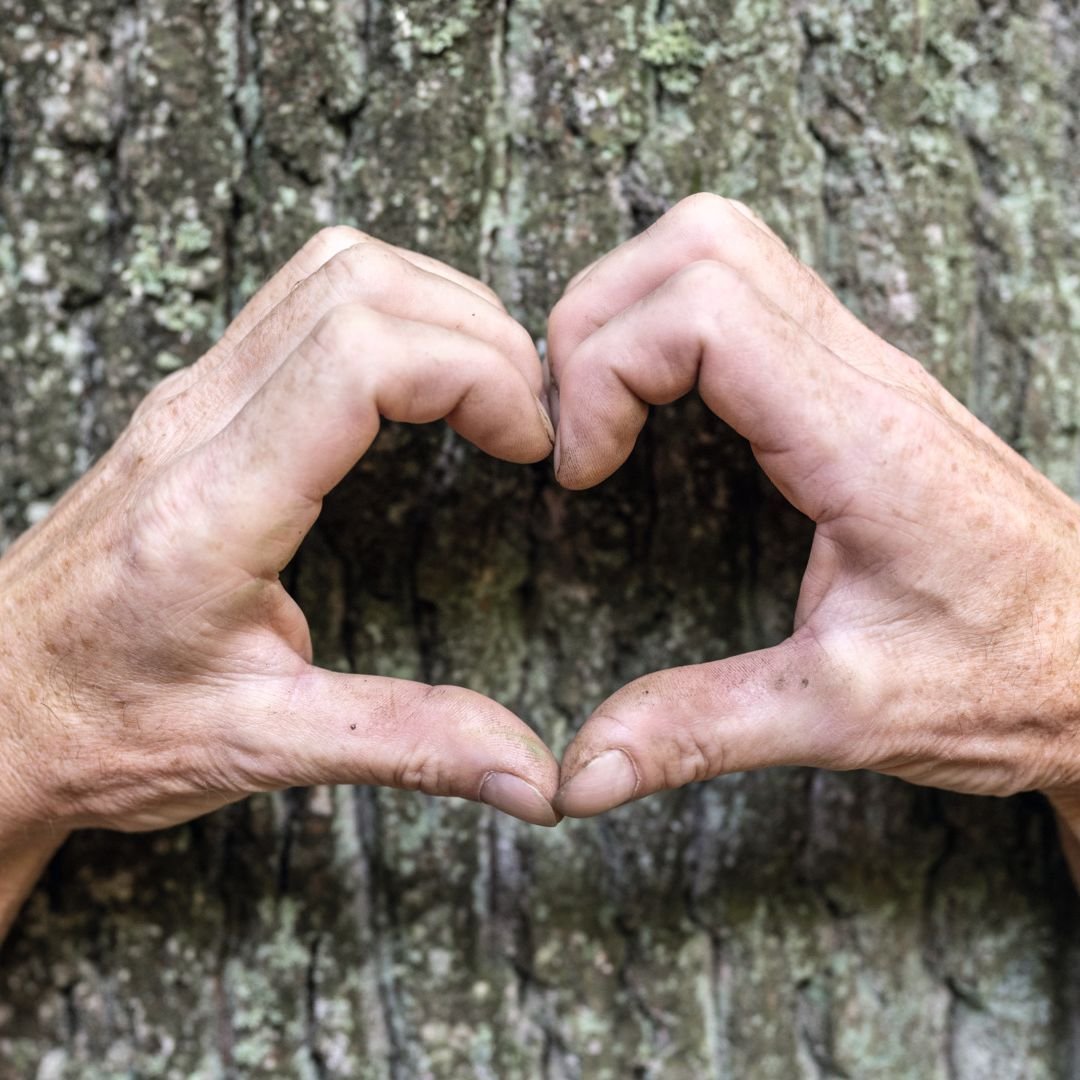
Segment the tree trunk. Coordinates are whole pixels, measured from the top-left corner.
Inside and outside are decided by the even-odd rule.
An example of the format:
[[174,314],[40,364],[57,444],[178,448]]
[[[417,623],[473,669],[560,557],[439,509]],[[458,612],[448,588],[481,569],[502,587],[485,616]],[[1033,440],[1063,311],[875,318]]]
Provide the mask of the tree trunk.
[[[1080,13],[1074,0],[452,0],[0,0],[0,544],[11,542],[112,441],[140,396],[163,373],[200,355],[259,281],[323,223],[348,222],[485,276],[536,335],[568,276],[691,191],[706,188],[750,201],[876,330],[921,359],[986,421],[1073,495],[1078,490]],[[261,797],[160,835],[77,834],[57,856],[0,957],[0,1077],[587,1078],[1031,1078],[1080,1076],[1080,933],[1050,817],[1037,796],[998,801],[949,796],[871,775],[791,770],[727,777],[547,833],[468,804],[358,788],[299,790]],[[630,463],[598,490],[576,495],[556,488],[547,465],[525,470],[486,460],[442,427],[390,428],[337,493],[289,573],[326,666],[471,685],[517,710],[559,751],[593,705],[638,673],[770,645],[787,634],[811,531],[760,475],[744,445],[693,400],[655,413]]]

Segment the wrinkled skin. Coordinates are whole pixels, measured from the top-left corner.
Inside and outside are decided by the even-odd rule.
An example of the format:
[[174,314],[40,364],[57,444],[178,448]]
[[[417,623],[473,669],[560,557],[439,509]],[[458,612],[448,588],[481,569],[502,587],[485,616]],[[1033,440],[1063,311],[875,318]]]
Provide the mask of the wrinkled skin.
[[707,406],[745,437],[773,483],[818,526],[789,640],[771,650],[643,676],[601,704],[568,747],[561,768],[524,722],[489,699],[462,689],[324,671],[312,666],[308,624],[278,579],[331,490],[373,441],[382,417],[418,423],[442,418],[487,452],[516,463],[543,459],[553,444],[534,344],[485,286],[437,262],[341,228],[319,234],[261,291],[207,357],[159,385],[113,449],[0,564],[0,864],[0,934],[50,851],[74,827],[149,829],[175,824],[257,791],[311,783],[378,783],[482,800],[537,825],[595,813],[660,790],[734,771],[785,763],[876,770],[924,784],[987,795],[1046,790],[1058,810],[1072,855],[1080,822],[1079,696],[1080,509],[948,395],[922,367],[862,326],[746,206],[701,194],[577,276],[552,314],[549,334],[557,480],[575,490],[601,482],[626,460],[649,410],[697,387]]
[[277,577],[315,520],[323,497],[367,450],[383,417],[416,423],[446,417],[458,432],[495,456],[530,463],[548,456],[554,436],[542,402],[542,369],[531,339],[485,286],[447,267],[343,228],[317,236],[262,290],[206,358],[164,381],[145,401],[116,445],[39,526],[20,539],[0,563],[0,861],[0,929],[45,856],[68,830],[89,825],[136,831],[173,825],[257,791],[314,783],[382,784],[483,800],[534,823],[552,825],[558,764],[537,736],[509,710],[465,689],[327,672],[312,666],[309,627]]
[[558,388],[557,476],[563,486],[579,489],[601,482],[625,460],[646,418],[647,406],[667,403],[697,386],[706,405],[749,440],[758,462],[784,495],[817,525],[790,638],[775,649],[645,676],[620,690],[595,710],[564,755],[557,810],[582,817],[652,792],[729,772],[785,763],[875,770],[921,784],[992,796],[1042,788],[1075,826],[1080,820],[1072,795],[1080,781],[1080,603],[1080,508],[953,399],[919,364],[865,328],[748,208],[711,195],[687,198],[652,228],[578,275],[552,314],[549,341],[553,378]]

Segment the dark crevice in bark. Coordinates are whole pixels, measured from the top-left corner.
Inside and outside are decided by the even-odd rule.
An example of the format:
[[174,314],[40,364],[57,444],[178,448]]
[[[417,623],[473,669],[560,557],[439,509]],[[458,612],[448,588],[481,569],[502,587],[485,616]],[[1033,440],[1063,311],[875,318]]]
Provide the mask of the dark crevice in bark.
[[75,982],[69,982],[59,988],[64,1007],[63,1012],[63,1038],[68,1045],[74,1045],[80,1029],[80,1021],[79,1011],[75,998]]
[[425,551],[431,540],[432,523],[437,511],[451,495],[466,451],[454,432],[447,426],[443,429],[439,447],[434,456],[402,539],[411,555],[407,565],[409,569],[408,600],[411,610],[420,670],[420,680],[430,683],[441,681],[442,663],[438,605],[423,596],[420,579]]
[[413,620],[417,650],[419,671],[418,676],[420,681],[432,684],[441,681],[437,674],[440,670],[440,638],[438,626],[438,609],[436,605],[419,597],[417,591],[417,580],[412,581],[413,611]]
[[693,803],[687,844],[684,854],[685,870],[682,903],[688,921],[706,937],[709,945],[709,965],[706,984],[708,989],[706,1006],[714,1034],[712,1056],[713,1080],[726,1080],[731,1071],[727,1053],[726,1017],[724,1003],[723,971],[725,947],[722,931],[701,911],[702,889],[701,879],[704,848],[708,845],[704,797],[705,789],[700,787]]
[[284,807],[284,814],[280,829],[280,835],[275,884],[277,898],[281,899],[288,895],[291,885],[292,854],[307,798],[306,789],[289,789],[272,795],[271,798],[280,799]]
[[[660,123],[665,101],[665,91],[658,71],[653,67],[645,77],[648,81],[648,108],[640,131],[635,139],[625,145],[619,176],[619,185],[632,231],[637,234],[655,223],[670,207],[670,201],[651,188],[639,158],[639,150]],[[645,21],[657,24],[663,20],[668,0],[655,0],[651,11],[647,3],[642,12]]]
[[[979,185],[971,210],[971,227],[976,246],[977,286],[976,309],[978,344],[972,363],[973,403],[978,416],[1022,454],[1031,450],[1028,408],[1034,373],[1039,361],[1021,324],[1018,328],[1015,315],[994,285],[994,280],[1005,274],[1014,255],[995,233],[1002,223],[993,219],[994,209],[1015,189],[1014,162],[1002,159],[1000,147],[988,144],[983,135],[965,123],[963,134]],[[990,78],[1004,85],[1008,80],[1008,73],[997,46],[1008,31],[1026,24],[1027,17],[1004,3],[987,9],[971,32],[985,54],[977,74],[965,71],[964,79],[973,94]],[[987,357],[987,349],[994,345],[1007,352],[1009,361],[1008,404],[1003,409],[995,404],[995,396],[1000,396],[1001,373],[994,370],[994,356]]]
[[923,876],[922,895],[922,920],[924,947],[923,960],[928,970],[945,982],[948,974],[941,967],[942,957],[948,955],[938,934],[936,906],[942,894],[942,880],[951,860],[960,847],[960,837],[955,827],[949,822],[938,793],[926,793],[939,810],[935,819],[940,823],[942,830],[941,846],[935,858],[929,863]]
[[[993,270],[991,265],[999,257],[995,250],[996,244],[981,221],[982,213],[976,205],[973,209],[972,229],[979,245],[976,275],[976,302],[973,314],[974,324],[974,351],[972,360],[969,396],[969,404],[976,416],[985,423],[994,425],[992,398],[992,386],[993,374],[986,359],[990,350],[998,340],[1002,328],[996,325],[992,313],[995,306],[992,285]],[[976,143],[969,139],[969,147],[978,170],[982,189],[986,190],[980,151]]]
[[[1004,194],[999,178],[1000,166],[993,153],[974,133],[967,133],[966,141],[979,183],[979,197],[972,206],[971,227],[977,246],[976,278],[977,288],[975,311],[977,347],[972,362],[972,406],[979,418],[994,428],[1013,448],[1023,453],[1025,437],[1026,403],[1030,389],[1035,359],[1009,321],[999,317],[1000,298],[996,293],[994,282],[1009,257],[987,220],[990,202]],[[997,377],[987,360],[987,351],[993,344],[1008,349],[1011,361],[1015,366],[1015,377],[1010,378],[1010,401],[1004,418],[993,405],[993,384]]]
[[1056,1061],[1061,1077],[1080,1077],[1080,896],[1070,877],[1061,849],[1057,822],[1052,812],[1044,813],[1040,849],[1046,853],[1049,865],[1046,877],[1053,899],[1054,918],[1051,932],[1060,944],[1053,952],[1051,967],[1052,981],[1052,1016],[1053,1044],[1057,1049]]
[[948,1080],[952,1080],[960,1074],[956,1050],[958,1020],[961,1009],[967,1007],[982,1009],[982,1003],[958,981],[946,966],[950,955],[949,942],[943,939],[939,925],[937,907],[948,888],[943,883],[949,865],[961,847],[961,840],[958,830],[950,823],[940,793],[928,793],[929,800],[938,808],[935,818],[942,826],[941,848],[925,870],[922,883],[922,915],[923,964],[945,989],[948,995],[944,1035],[944,1063]]
[[223,234],[223,295],[226,321],[232,321],[248,298],[240,295],[240,233],[249,208],[242,189],[246,181],[258,187],[260,173],[255,164],[255,149],[260,120],[258,115],[248,115],[240,101],[246,90],[248,101],[260,102],[261,66],[260,44],[254,25],[254,0],[236,0],[237,65],[233,97],[230,103],[234,127],[242,143],[240,176],[234,182]]
[[[620,986],[647,1035],[648,1043],[662,1056],[670,1040],[668,1034],[670,1025],[665,1016],[655,1007],[651,1005],[646,988],[642,987],[635,973],[635,967],[640,963],[643,951],[638,931],[625,921],[624,917],[618,916],[614,922],[614,928],[623,940],[623,957],[616,974]],[[637,1065],[632,1075],[641,1080],[651,1080],[662,1075],[648,1066]]]
[[962,1075],[961,1069],[962,1061],[958,1058],[957,1033],[960,1013],[967,1003],[957,991],[956,984],[952,979],[946,979],[944,985],[949,994],[944,1036],[944,1060],[946,1080],[958,1080]]
[[370,788],[358,787],[352,789],[357,832],[361,839],[361,848],[365,863],[365,879],[368,891],[367,911],[369,922],[367,929],[375,956],[377,988],[383,1027],[389,1046],[388,1072],[391,1080],[410,1080],[411,1057],[405,1027],[404,1013],[398,992],[394,958],[394,943],[401,939],[396,917],[396,904],[390,892],[383,860],[382,825],[378,792]]
[[[14,179],[14,139],[4,107],[8,92],[7,81],[0,81],[0,234],[6,234],[14,240],[17,235],[14,228],[14,216],[11,210],[8,193],[15,190]],[[12,257],[18,260],[18,247],[13,244]]]
[[[360,883],[356,898],[358,930],[369,943],[373,954],[374,977],[380,1032],[388,1050],[386,1064],[389,1080],[409,1080],[409,1053],[395,971],[394,946],[400,938],[394,915],[397,906],[384,865],[380,793],[367,785],[348,788],[354,830],[358,838],[362,865],[359,870]],[[356,649],[363,625],[365,588],[354,559],[338,544],[335,530],[325,528],[322,532],[330,556],[339,565],[343,594],[350,599],[343,609],[337,645],[349,671],[358,672],[362,668]]]
[[762,640],[757,608],[760,601],[761,538],[763,491],[769,480],[750,463],[743,463],[731,469],[728,480],[732,504],[746,507],[746,512],[735,516],[731,524],[735,540],[734,588],[732,594],[734,610],[737,614],[736,624],[742,631],[737,642],[740,651],[752,651],[774,643]]
[[355,108],[343,113],[331,114],[329,118],[331,125],[340,132],[342,139],[341,160],[333,186],[332,203],[334,208],[332,224],[341,224],[349,217],[344,200],[347,186],[343,181],[344,175],[355,159],[363,127],[361,122],[367,109],[366,97]]
[[214,1040],[221,1068],[225,1077],[232,1078],[235,1074],[233,1055],[234,1036],[232,1026],[232,1005],[223,973],[219,971],[214,977],[214,988],[216,1028]]
[[226,824],[221,835],[221,855],[215,878],[216,891],[222,910],[222,928],[216,952],[214,972],[214,996],[217,1007],[217,1030],[215,1034],[215,1044],[225,1076],[231,1079],[235,1074],[234,1050],[235,1034],[233,1026],[234,1004],[229,986],[228,963],[233,948],[243,937],[244,918],[240,907],[246,900],[242,889],[238,888],[235,867],[244,865],[244,843],[250,818],[250,808],[246,803],[227,807],[223,812]]
[[[825,991],[816,991],[815,979],[805,979],[795,985],[796,1004],[795,1035],[803,1053],[816,1071],[815,1080],[851,1080],[851,1074],[836,1060],[831,1019],[828,1009],[828,997]],[[824,995],[824,1002],[818,998],[818,994]]]
[[[132,221],[124,196],[130,181],[125,168],[124,145],[132,122],[131,91],[133,72],[127,53],[119,41],[113,39],[110,43],[111,60],[120,74],[116,126],[108,143],[102,150],[110,181],[108,185],[108,217],[105,240],[107,259],[103,268],[100,292],[102,297],[111,297],[123,292],[125,287],[121,279]],[[82,368],[83,390],[79,406],[78,443],[81,460],[76,461],[76,471],[85,471],[106,447],[108,435],[101,422],[108,388],[104,370],[104,359],[99,346],[101,310],[96,301],[91,312],[88,339],[93,345],[87,351]],[[138,20],[140,4],[135,0],[130,6],[130,19]]]
[[128,1046],[137,1045],[127,995],[118,993],[115,969],[109,962],[109,958],[118,952],[117,927],[111,919],[103,922],[103,930],[95,939],[95,948],[92,962],[96,970],[101,973],[98,985],[102,1008],[101,1030],[94,1033],[106,1047],[116,1042],[125,1042]]
[[312,168],[307,168],[302,162],[290,155],[288,151],[268,140],[262,144],[261,148],[266,155],[267,160],[277,167],[283,176],[292,181],[298,189],[310,191],[315,189],[321,180],[320,174]]
[[[797,84],[800,104],[800,114],[805,117],[804,128],[807,135],[820,151],[822,170],[821,200],[822,206],[822,226],[821,249],[816,254],[820,269],[825,269],[826,256],[830,249],[829,239],[832,228],[830,185],[830,173],[840,159],[839,152],[821,129],[820,123],[808,106],[814,92],[811,88],[815,78],[813,73],[816,42],[810,31],[805,13],[799,20],[802,39],[802,54]],[[842,102],[838,102],[842,107],[846,107]]]
[[[344,181],[356,157],[363,129],[361,122],[368,106],[368,88],[365,84],[361,98],[354,108],[330,118],[332,123],[342,135],[342,154],[333,193],[334,223],[342,223],[350,217],[345,199],[348,186]],[[365,81],[370,69],[375,29],[375,0],[369,0],[363,6],[363,21],[360,34],[360,47],[362,52]]]
[[329,1075],[324,1057],[318,1045],[318,1035],[319,1029],[317,1011],[319,997],[318,988],[318,970],[320,951],[323,940],[322,934],[315,934],[310,941],[310,956],[305,978],[305,1035],[308,1057],[313,1072],[317,1080],[324,1080]]
[[[504,949],[484,949],[488,953],[496,957],[500,966],[506,966],[514,985],[517,1012],[540,1031],[545,1044],[537,1060],[543,1069],[553,1035],[552,1025],[544,999],[544,987],[535,974],[533,928],[527,903],[532,877],[529,853],[518,841],[519,827],[490,813],[488,830],[490,870],[489,877],[488,906],[494,943],[509,946],[509,953]],[[500,1033],[499,1042],[508,1038],[507,1033]],[[513,844],[505,839],[513,835]]]
[[508,196],[514,150],[511,126],[506,110],[508,102],[506,90],[509,80],[509,62],[508,43],[511,26],[513,0],[497,0],[490,56],[490,77],[492,81],[492,92],[486,115],[481,205],[481,227],[478,237],[477,262],[480,280],[492,285],[492,253],[497,250],[501,230],[509,217]]
[[[650,118],[654,126],[663,113],[666,96],[666,92],[659,70],[654,68],[649,75],[652,81],[652,92],[650,96]],[[669,4],[669,0],[651,0],[652,8],[651,13],[646,6],[646,17],[655,26],[662,24],[667,16]],[[642,224],[635,222],[639,229],[648,226],[649,222]]]

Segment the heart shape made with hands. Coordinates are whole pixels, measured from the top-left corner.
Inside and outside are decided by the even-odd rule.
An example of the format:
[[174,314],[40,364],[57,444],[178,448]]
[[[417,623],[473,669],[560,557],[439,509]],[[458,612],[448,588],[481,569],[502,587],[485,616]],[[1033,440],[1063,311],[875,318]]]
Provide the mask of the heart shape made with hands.
[[[0,563],[5,626],[33,626],[2,641],[0,671],[6,685],[31,687],[14,701],[18,737],[5,741],[12,775],[38,777],[37,787],[8,806],[0,784],[0,817],[20,828],[102,826],[134,830],[172,825],[257,791],[324,783],[380,784],[483,801],[535,825],[594,814],[661,789],[770,764],[868,768],[955,790],[999,794],[1041,787],[1063,805],[1080,784],[1072,671],[1080,616],[1071,585],[1080,575],[1080,510],[966,410],[918,364],[865,328],[755,214],[732,200],[698,194],[572,279],[548,324],[549,386],[532,340],[488,287],[446,265],[340,227],[320,233],[254,297],[207,356],[158,385],[115,446]],[[333,489],[371,446],[382,418],[419,424],[441,419],[483,450],[508,462],[538,462],[553,453],[557,482],[572,490],[599,484],[627,459],[652,405],[670,403],[696,387],[708,407],[747,440],[768,478],[817,528],[789,639],[769,650],[644,676],[618,691],[588,717],[559,762],[527,724],[499,704],[468,690],[315,668],[309,625],[279,579]]]
[[563,754],[555,810],[585,817],[657,791],[729,773],[780,764],[873,770],[953,791],[1000,795],[1037,788],[1049,793],[1063,819],[1080,822],[1080,755],[1072,718],[1079,712],[1069,658],[1080,633],[1080,609],[1067,599],[1080,572],[1080,508],[972,415],[917,362],[865,327],[757,215],[738,202],[700,194],[683,201],[653,226],[573,278],[549,319],[548,351],[557,422],[554,456],[557,481],[571,490],[599,484],[627,459],[652,405],[664,405],[697,388],[705,404],[749,443],[759,464],[782,494],[817,526],[789,639],[756,653],[644,675],[596,707]]

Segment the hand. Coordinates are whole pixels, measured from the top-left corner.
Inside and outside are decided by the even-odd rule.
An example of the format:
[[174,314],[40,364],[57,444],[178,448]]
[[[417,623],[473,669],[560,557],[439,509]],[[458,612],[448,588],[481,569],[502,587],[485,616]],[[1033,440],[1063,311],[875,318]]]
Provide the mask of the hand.
[[535,824],[552,825],[558,766],[539,738],[512,713],[474,692],[384,678],[336,674],[313,667],[309,627],[277,577],[315,520],[323,498],[373,442],[382,417],[413,423],[446,418],[458,432],[498,458],[529,463],[549,455],[553,435],[542,405],[542,370],[530,338],[485,286],[445,266],[343,228],[318,235],[261,291],[207,356],[151,392],[114,448],[0,564],[0,855],[36,833],[91,826],[141,831],[175,824],[257,791],[320,783],[380,784],[482,800]]
[[625,461],[652,405],[668,403],[697,385],[705,404],[749,441],[758,461],[783,494],[817,525],[790,638],[774,648],[726,660],[646,675],[616,693],[595,711],[566,751],[556,808],[571,816],[588,816],[649,793],[735,771],[780,764],[869,769],[956,791],[1001,795],[1037,787],[1049,793],[1075,829],[1080,823],[1080,621],[1080,509],[947,394],[921,366],[862,326],[750,211],[736,203],[703,194],[684,201],[652,228],[578,275],[552,314],[548,335],[553,381],[558,389],[556,468],[560,483],[575,490],[601,482]]

